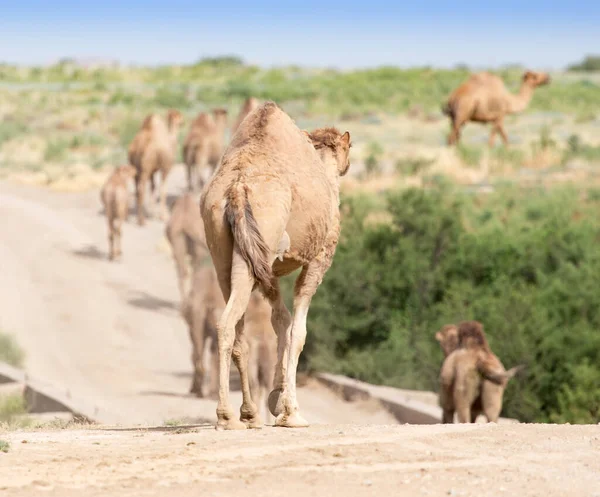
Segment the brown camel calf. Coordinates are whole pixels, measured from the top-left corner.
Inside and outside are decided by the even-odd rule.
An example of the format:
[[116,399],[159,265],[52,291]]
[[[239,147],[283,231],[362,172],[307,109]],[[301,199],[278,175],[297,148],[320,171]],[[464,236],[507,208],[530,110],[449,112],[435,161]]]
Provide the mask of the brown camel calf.
[[[225,305],[214,268],[208,261],[205,265],[197,266],[194,270],[191,289],[182,309],[182,314],[189,327],[190,338],[192,342],[192,359],[194,374],[190,392],[200,397],[208,397],[217,392],[218,385],[217,323]],[[252,295],[245,319],[248,332],[246,338],[249,351],[249,380],[253,399],[268,412],[266,393],[271,391],[277,354],[275,334],[271,324],[271,309],[269,304],[256,290]],[[205,379],[208,371],[209,387],[205,389]],[[205,356],[208,351],[208,368],[206,365]]]
[[171,214],[165,228],[165,234],[171,246],[173,258],[175,263],[181,300],[183,302],[188,294],[188,270],[187,257],[190,256],[192,268],[194,268],[206,258],[211,259],[206,242],[203,223],[200,215],[198,202],[192,194],[186,193],[178,198],[173,205]]
[[109,259],[112,260],[122,255],[121,244],[121,230],[123,222],[128,218],[129,202],[128,182],[135,177],[136,171],[134,167],[127,165],[123,165],[116,168],[108,178],[101,189],[101,201],[104,207],[108,225],[109,253]]
[[502,408],[503,394],[509,379],[513,377],[523,366],[518,366],[506,371],[498,358],[490,349],[481,324],[475,321],[469,321],[458,324],[460,326],[446,325],[435,335],[444,352],[445,359],[441,369],[439,403],[443,410],[443,423],[452,423],[456,412],[460,423],[474,422],[480,414],[484,414],[489,422],[497,422]]

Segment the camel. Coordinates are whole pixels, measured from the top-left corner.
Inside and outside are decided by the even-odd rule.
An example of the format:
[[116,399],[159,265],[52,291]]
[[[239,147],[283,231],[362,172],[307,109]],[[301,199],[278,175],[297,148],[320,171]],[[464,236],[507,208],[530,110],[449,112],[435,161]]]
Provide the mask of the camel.
[[155,174],[160,171],[161,175],[161,182],[159,195],[160,217],[163,221],[167,217],[166,194],[166,180],[175,160],[176,148],[179,129],[183,121],[183,115],[178,110],[169,110],[167,114],[167,124],[159,116],[153,113],[145,118],[139,131],[134,138],[128,150],[129,163],[137,169],[136,182],[136,202],[138,225],[145,225],[144,206],[144,195],[148,181],[154,194],[155,187]]
[[[190,392],[200,397],[208,397],[217,392],[218,365],[217,358],[217,321],[225,306],[214,268],[210,263],[194,267],[192,287],[182,307],[182,314],[188,326],[192,345],[192,359],[194,374]],[[271,390],[277,354],[275,335],[271,322],[271,309],[269,303],[255,290],[251,296],[245,320],[247,345],[249,350],[249,379],[252,398],[256,400],[258,406],[264,406],[264,410],[268,411],[266,397],[263,405],[263,393]],[[205,389],[205,379],[207,371],[205,364],[205,354],[208,350],[209,358],[209,388]]]
[[506,371],[498,358],[490,349],[481,324],[476,321],[467,321],[458,325],[446,325],[435,335],[443,350],[445,358],[440,374],[440,387],[439,403],[443,410],[442,423],[453,423],[455,410],[460,423],[474,422],[482,412],[489,422],[497,422],[502,408],[503,394],[508,381],[524,366],[518,366]]
[[194,183],[193,178],[196,173],[199,177],[197,184],[202,188],[216,167],[224,149],[224,140],[227,121],[227,110],[219,108],[212,111],[212,115],[205,113],[200,113],[192,123],[190,130],[184,142],[183,153],[184,160],[187,167],[188,187],[190,191],[194,191]]
[[503,82],[498,76],[485,72],[473,74],[470,78],[451,93],[447,101],[442,107],[442,112],[450,118],[451,124],[451,131],[448,138],[448,145],[458,144],[462,127],[468,122],[491,123],[492,127],[489,138],[489,146],[493,148],[496,133],[500,133],[504,146],[508,146],[508,138],[504,129],[504,117],[508,114],[520,113],[528,107],[535,89],[550,82],[550,75],[540,72],[526,71],[523,76],[521,86],[518,94],[513,94],[508,91]]
[[[333,128],[318,129],[310,133],[300,130],[288,115],[272,102],[266,102],[253,111],[243,120],[222,157],[220,165],[201,195],[200,206],[208,245],[226,305],[218,324],[219,374],[219,397],[217,407],[217,430],[259,428],[263,425],[250,392],[248,374],[248,350],[245,339],[244,316],[252,291],[256,287],[265,295],[272,307],[272,325],[277,334],[278,356],[272,391],[269,396],[269,410],[276,417],[274,426],[291,427],[309,426],[300,413],[296,393],[296,373],[299,357],[305,343],[307,315],[311,299],[332,262],[340,234],[339,179],[349,170],[350,135]],[[231,356],[240,374],[243,399],[239,420],[235,418],[230,404],[228,380]],[[278,278],[300,268],[301,272],[295,283],[293,320],[282,298]]]
[[235,133],[241,123],[247,115],[259,106],[259,101],[254,97],[248,97],[245,101],[231,129],[231,136]]
[[170,216],[165,228],[165,234],[171,246],[177,274],[179,291],[183,303],[189,291],[189,284],[188,277],[189,273],[186,258],[190,257],[193,269],[205,259],[210,257],[206,243],[203,224],[197,201],[191,193],[186,193],[177,199],[173,205]]
[[121,230],[123,222],[127,219],[129,210],[129,202],[128,181],[133,179],[136,174],[136,169],[129,165],[123,165],[116,168],[107,179],[101,190],[101,201],[104,207],[108,225],[109,237],[109,259],[112,260],[122,255],[121,244]]

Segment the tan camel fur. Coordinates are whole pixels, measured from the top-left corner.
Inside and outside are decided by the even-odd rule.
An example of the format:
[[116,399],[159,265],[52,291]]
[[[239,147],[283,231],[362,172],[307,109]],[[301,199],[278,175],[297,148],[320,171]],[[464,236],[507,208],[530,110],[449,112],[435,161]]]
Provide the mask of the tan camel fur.
[[129,165],[123,165],[116,168],[107,179],[101,190],[101,200],[104,207],[108,225],[109,239],[109,259],[112,260],[122,255],[121,244],[121,232],[122,226],[128,216],[129,210],[129,199],[128,182],[134,178],[136,174],[136,169]]
[[136,184],[136,203],[138,222],[141,225],[145,224],[144,205],[144,198],[146,187],[149,182],[153,193],[155,189],[155,176],[156,172],[161,172],[161,180],[159,196],[160,218],[164,220],[167,216],[166,195],[166,180],[175,160],[177,141],[179,129],[183,121],[183,116],[179,111],[169,109],[166,124],[161,117],[155,114],[151,114],[145,118],[139,131],[134,138],[128,150],[129,163],[137,169]]
[[188,187],[191,192],[197,185],[202,189],[214,171],[220,159],[224,149],[225,134],[227,123],[227,111],[221,108],[212,110],[212,115],[205,113],[200,113],[192,123],[183,145],[183,153],[184,161],[187,167]]
[[474,321],[459,323],[459,326],[447,325],[435,334],[444,352],[445,359],[440,372],[440,388],[439,403],[443,410],[442,423],[452,423],[456,411],[459,423],[474,422],[482,412],[489,422],[497,422],[502,408],[503,394],[509,379],[513,377],[523,366],[518,366],[506,371],[497,356],[490,351],[481,323]]
[[550,76],[546,73],[527,71],[523,75],[520,89],[517,94],[510,93],[503,82],[498,76],[485,72],[473,74],[470,78],[453,91],[441,111],[451,119],[451,131],[448,138],[448,145],[456,144],[459,140],[462,127],[469,121],[492,124],[489,140],[489,145],[493,147],[496,133],[499,133],[506,147],[508,143],[508,138],[504,129],[504,117],[508,114],[519,113],[527,109],[536,87],[550,83]]
[[[225,307],[225,304],[214,267],[209,263],[195,267],[192,280],[192,286],[182,308],[182,314],[188,325],[192,347],[192,361],[194,369],[194,376],[190,391],[200,397],[208,397],[217,392],[218,383],[217,322]],[[268,302],[258,291],[254,291],[251,296],[245,320],[249,353],[249,363],[248,368],[251,393],[258,406],[264,406],[264,410],[268,410],[266,393],[272,388],[273,377],[277,355],[275,334],[271,322],[271,308]],[[205,388],[205,378],[208,371],[209,387]],[[209,358],[208,369],[205,365],[206,351]]]
[[[253,288],[258,287],[272,305],[272,323],[278,338],[278,358],[274,380],[274,388],[269,397],[269,409],[276,418],[275,426],[299,427],[308,425],[300,414],[296,394],[296,369],[306,336],[306,319],[311,299],[332,261],[340,233],[339,196],[339,177],[347,172],[349,165],[350,135],[331,128],[319,129],[309,134],[300,130],[276,104],[268,102],[258,107],[243,120],[223,156],[218,168],[202,194],[200,204],[208,244],[227,305],[218,323],[219,371],[219,398],[217,408],[217,429],[243,429],[263,426],[251,396],[248,377],[248,350],[245,339],[244,316]],[[230,405],[228,380],[231,356],[239,370],[243,397],[240,419],[236,419]],[[293,320],[283,301],[277,278],[303,268],[295,284]]]
[[248,97],[245,101],[231,129],[231,133],[232,137],[236,131],[243,120],[247,115],[259,106],[259,101],[254,97]]
[[188,277],[189,273],[187,259],[189,255],[193,269],[205,259],[211,259],[206,242],[203,223],[201,218],[197,199],[191,193],[186,193],[177,199],[173,205],[170,216],[165,228],[165,234],[171,246],[172,254],[175,263],[181,300],[184,301],[189,291],[189,284]]

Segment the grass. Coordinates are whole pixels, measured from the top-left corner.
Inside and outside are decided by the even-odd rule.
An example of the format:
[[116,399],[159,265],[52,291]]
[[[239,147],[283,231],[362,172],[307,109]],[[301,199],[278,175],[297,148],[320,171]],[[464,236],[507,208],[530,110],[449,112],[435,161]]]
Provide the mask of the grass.
[[436,162],[436,159],[432,159],[421,157],[404,157],[396,160],[394,166],[395,170],[398,174],[405,175],[415,175],[420,174],[426,171],[432,164]]
[[12,336],[2,333],[0,333],[0,361],[7,363],[12,366],[17,367],[22,367],[24,360],[24,354],[17,344],[15,340]]
[[8,425],[8,427],[18,427],[29,424],[22,418],[27,412],[25,401],[22,395],[13,394],[15,395],[7,395],[0,398],[0,423]]
[[45,161],[52,162],[61,162],[67,158],[69,147],[69,143],[66,139],[62,138],[57,138],[59,139],[54,139],[47,142],[45,151],[44,156]]
[[10,443],[7,441],[0,439],[0,452],[4,453],[8,453],[10,449]]
[[460,159],[466,166],[471,167],[476,167],[480,165],[483,154],[483,150],[481,147],[477,147],[464,144],[465,143],[460,143],[456,148],[457,153]]

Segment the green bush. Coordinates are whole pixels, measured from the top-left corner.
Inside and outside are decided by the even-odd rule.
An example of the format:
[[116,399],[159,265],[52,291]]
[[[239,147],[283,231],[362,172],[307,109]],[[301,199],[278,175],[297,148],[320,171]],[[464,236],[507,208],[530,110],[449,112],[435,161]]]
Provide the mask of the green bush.
[[369,144],[366,151],[365,164],[365,171],[368,176],[373,175],[380,174],[382,171],[380,161],[384,151],[383,148],[379,143],[374,141]]
[[594,55],[589,55],[591,56],[586,56],[582,62],[568,66],[568,70],[573,71],[600,71],[600,56]]
[[24,359],[24,355],[23,351],[19,348],[16,342],[12,336],[5,334],[0,332],[0,361],[4,362],[16,367],[22,367]]
[[437,390],[437,378],[443,355],[433,335],[443,324],[474,318],[483,323],[492,348],[507,367],[526,363],[526,371],[510,381],[506,394],[503,414],[526,421],[569,420],[573,422],[600,422],[596,392],[590,387],[600,376],[600,293],[600,255],[597,249],[600,227],[597,215],[598,201],[579,202],[578,192],[569,189],[524,191],[507,189],[484,197],[462,194],[444,186],[427,190],[409,190],[389,194],[385,211],[392,221],[384,225],[367,222],[374,209],[352,197],[343,199],[343,230],[335,259],[311,305],[306,353],[307,367],[342,373],[367,381],[409,388]]
[[67,158],[69,147],[69,142],[65,139],[59,138],[57,139],[52,139],[46,144],[46,148],[44,156],[45,161],[54,162],[60,162]]

